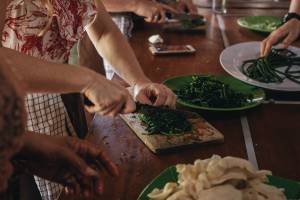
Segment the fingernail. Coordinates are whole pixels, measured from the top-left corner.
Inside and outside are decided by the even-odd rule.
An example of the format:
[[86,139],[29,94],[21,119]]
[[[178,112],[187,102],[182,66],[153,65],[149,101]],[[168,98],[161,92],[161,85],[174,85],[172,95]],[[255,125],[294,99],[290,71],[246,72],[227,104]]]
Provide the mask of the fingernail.
[[98,188],[98,191],[101,195],[103,192],[103,186],[101,184]]
[[86,174],[89,176],[98,176],[98,173],[93,169],[89,167],[86,169]]
[[90,192],[87,190],[85,190],[84,193],[85,197],[89,197],[90,196]]

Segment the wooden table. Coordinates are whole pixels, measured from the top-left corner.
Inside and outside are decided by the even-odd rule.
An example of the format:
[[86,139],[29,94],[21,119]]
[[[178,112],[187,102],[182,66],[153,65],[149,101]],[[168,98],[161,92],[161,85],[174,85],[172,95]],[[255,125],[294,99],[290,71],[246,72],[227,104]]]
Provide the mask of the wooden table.
[[[165,168],[176,163],[185,163],[192,162],[198,158],[207,158],[215,154],[223,156],[236,156],[248,159],[260,168],[271,169],[275,175],[300,181],[300,105],[295,104],[300,102],[300,93],[276,93],[267,91],[268,98],[277,100],[276,104],[267,103],[257,108],[241,113],[201,113],[208,121],[225,135],[225,144],[214,144],[190,148],[160,155],[155,155],[140,141],[126,124],[119,118],[113,120],[97,116],[94,120],[93,133],[90,138],[95,143],[103,147],[109,155],[119,166],[122,172],[121,176],[117,179],[112,180],[108,176],[105,193],[101,199],[110,200],[135,200],[144,187]],[[134,36],[130,42],[146,74],[154,81],[161,82],[169,77],[187,74],[226,74],[219,64],[219,56],[222,50],[227,46],[246,41],[261,40],[266,36],[238,27],[236,23],[237,17],[244,15],[283,15],[287,10],[275,9],[271,10],[257,9],[245,9],[229,10],[229,14],[225,16],[212,14],[210,9],[203,8],[198,11],[208,18],[208,26],[205,32],[194,34],[164,33],[156,26],[147,26],[134,32]],[[167,43],[178,44],[192,44],[197,50],[196,55],[184,56],[153,57],[148,50],[147,39],[149,35],[160,33]]]

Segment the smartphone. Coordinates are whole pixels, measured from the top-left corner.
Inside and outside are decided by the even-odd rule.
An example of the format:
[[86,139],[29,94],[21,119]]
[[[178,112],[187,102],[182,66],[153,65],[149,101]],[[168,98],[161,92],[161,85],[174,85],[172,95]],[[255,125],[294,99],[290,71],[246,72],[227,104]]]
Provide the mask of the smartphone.
[[162,55],[179,54],[192,54],[196,51],[194,47],[190,45],[151,45],[149,48],[150,52],[154,55]]

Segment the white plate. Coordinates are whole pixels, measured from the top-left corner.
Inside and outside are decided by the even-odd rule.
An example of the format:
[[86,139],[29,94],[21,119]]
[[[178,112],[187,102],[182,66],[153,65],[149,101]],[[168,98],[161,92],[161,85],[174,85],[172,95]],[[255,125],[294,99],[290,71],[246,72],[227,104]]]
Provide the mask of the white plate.
[[[246,43],[241,43],[228,47],[221,53],[220,58],[220,62],[224,70],[231,75],[236,78],[242,81],[252,85],[272,90],[287,91],[300,91],[300,85],[289,80],[290,79],[286,79],[281,83],[263,83],[252,79],[248,77],[242,73],[241,68],[242,63],[246,60],[258,58],[260,53],[260,42],[244,42]],[[288,48],[300,56],[300,48],[294,47],[290,47]]]

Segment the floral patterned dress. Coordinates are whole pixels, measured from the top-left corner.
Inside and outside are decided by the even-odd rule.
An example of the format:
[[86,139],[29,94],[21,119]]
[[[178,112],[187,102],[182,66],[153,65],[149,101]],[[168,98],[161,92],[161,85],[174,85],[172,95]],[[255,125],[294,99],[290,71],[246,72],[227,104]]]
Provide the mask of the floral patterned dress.
[[[6,15],[5,26],[2,35],[2,45],[4,46],[37,58],[52,62],[61,63],[67,63],[69,57],[70,51],[73,46],[82,36],[86,26],[89,24],[96,14],[96,9],[93,0],[51,0],[54,12],[52,23],[46,33],[41,37],[38,36],[47,24],[49,19],[47,10],[43,5],[40,0],[12,0],[6,10]],[[75,133],[60,94],[29,94],[26,98],[26,106],[28,113],[27,129],[41,134],[66,136],[67,135],[75,135]],[[58,198],[62,190],[61,186],[42,179],[36,176],[35,178],[43,200],[50,200]]]

